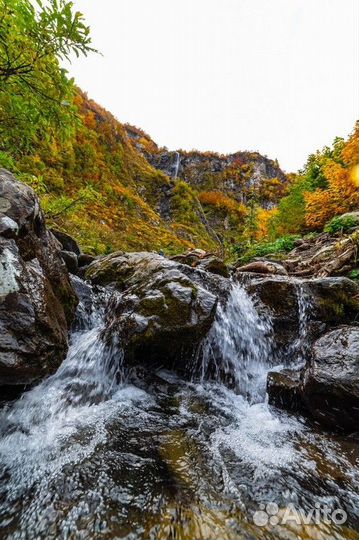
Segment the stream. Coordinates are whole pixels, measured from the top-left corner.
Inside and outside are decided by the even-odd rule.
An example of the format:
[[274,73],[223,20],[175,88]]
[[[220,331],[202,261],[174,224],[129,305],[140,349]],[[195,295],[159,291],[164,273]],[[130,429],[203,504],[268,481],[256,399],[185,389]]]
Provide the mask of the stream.
[[[189,539],[359,539],[359,440],[325,431],[309,420],[267,405],[266,377],[269,370],[280,369],[274,350],[275,337],[269,316],[243,286],[233,286],[226,306],[219,306],[216,320],[203,346],[203,360],[189,359],[188,364],[193,377],[188,381],[169,371],[148,372],[145,368],[129,371],[122,369],[120,348],[109,348],[98,338],[103,326],[103,308],[98,307],[73,330],[68,356],[58,371],[15,401],[5,404],[0,411],[0,538],[6,540]],[[299,284],[300,332],[291,352],[291,364],[297,366],[305,361],[306,322],[310,316],[310,304]],[[321,508],[326,508],[328,517],[319,516]]]

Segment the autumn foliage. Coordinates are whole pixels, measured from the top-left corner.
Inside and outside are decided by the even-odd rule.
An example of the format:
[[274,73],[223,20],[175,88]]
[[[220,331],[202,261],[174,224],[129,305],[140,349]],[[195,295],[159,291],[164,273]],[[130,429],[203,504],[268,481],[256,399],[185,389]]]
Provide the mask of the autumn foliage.
[[227,196],[223,192],[217,191],[209,191],[207,192],[201,192],[199,195],[199,199],[202,204],[214,207],[228,213],[233,213],[240,217],[244,217],[247,212],[246,207],[238,202],[232,198]]
[[273,220],[278,214],[278,210],[276,207],[269,209],[259,208],[257,212],[257,223],[256,240],[261,241],[266,240],[269,236],[269,231],[270,225]]
[[307,191],[304,195],[306,204],[306,226],[311,229],[317,230],[321,230],[330,219],[346,212],[359,209],[359,180],[358,176],[359,150],[359,125],[357,125],[349,140],[344,146],[339,161],[333,159],[329,160],[323,169],[323,172],[328,184],[325,189],[318,189],[312,192]]
[[328,222],[334,217],[353,210],[359,210],[359,123],[357,123],[353,132],[347,141],[340,138],[335,139],[332,147],[327,147],[310,156],[303,170],[296,174],[288,175],[289,183],[287,187],[287,193],[279,202],[275,210],[270,214],[260,209],[258,211],[258,239],[266,238],[272,240],[288,234],[302,234],[314,231],[321,231]]

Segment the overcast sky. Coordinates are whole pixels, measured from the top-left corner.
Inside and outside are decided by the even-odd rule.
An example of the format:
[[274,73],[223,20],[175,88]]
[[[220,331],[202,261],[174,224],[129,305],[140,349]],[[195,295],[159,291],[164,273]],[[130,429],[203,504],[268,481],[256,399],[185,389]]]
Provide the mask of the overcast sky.
[[309,153],[331,142],[336,135],[347,137],[359,115],[358,97],[359,93],[359,0],[74,0],[75,7],[83,12],[91,27],[94,44],[104,55],[74,61],[69,70],[77,82],[90,96],[108,109],[121,121],[137,125],[149,133],[156,142],[169,148],[213,150],[225,153],[241,150],[256,150],[278,160],[286,171],[296,170],[303,165]]

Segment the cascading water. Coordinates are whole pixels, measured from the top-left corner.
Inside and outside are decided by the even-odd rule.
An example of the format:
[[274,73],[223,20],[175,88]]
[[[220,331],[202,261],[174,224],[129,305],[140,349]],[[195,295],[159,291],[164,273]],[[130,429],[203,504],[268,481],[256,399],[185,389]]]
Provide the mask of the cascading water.
[[[103,308],[94,309],[87,325],[83,324],[72,336],[67,359],[56,373],[0,412],[0,537],[9,540],[112,540],[123,538],[130,540],[153,538],[246,539],[355,538],[354,528],[359,522],[358,469],[354,466],[356,446],[341,445],[340,437],[318,433],[303,420],[269,407],[265,400],[265,375],[274,363],[273,346],[275,342],[271,320],[256,298],[250,296],[242,287],[235,285],[225,305],[219,307],[216,321],[204,346],[205,358],[200,382],[187,382],[166,371],[159,371],[142,379],[137,375],[132,384],[119,376],[121,349],[106,347],[99,338],[103,325]],[[305,529],[300,526],[255,526],[252,515],[268,502],[276,502],[281,512],[291,502],[305,509],[324,503],[331,508],[345,508],[351,518],[343,527],[325,523]],[[309,311],[305,294],[298,284],[300,328],[296,344],[301,350],[295,358],[302,357]]]
[[226,305],[219,305],[215,322],[204,345],[203,350],[202,379],[208,378],[208,372],[214,368],[214,375],[217,380],[226,380],[231,383],[238,392],[246,396],[250,402],[263,400],[265,395],[266,376],[273,357],[273,331],[270,317],[265,311],[263,307],[260,315],[254,299],[250,297],[243,286],[237,284],[233,287]]
[[180,154],[177,150],[175,153],[176,155],[176,159],[174,167],[174,178],[176,179],[178,178],[180,163]]
[[287,354],[287,359],[286,364],[295,369],[298,369],[304,365],[308,357],[310,350],[310,343],[309,334],[310,320],[312,308],[312,304],[309,292],[306,287],[305,283],[298,280],[294,280],[298,309],[298,336],[289,347]]
[[0,411],[0,477],[3,481],[0,490],[0,514],[1,526],[11,525],[19,511],[19,498],[21,502],[21,518],[17,525],[17,530],[10,534],[9,538],[20,539],[30,536],[36,538],[45,532],[48,514],[56,511],[52,507],[54,502],[49,499],[51,481],[55,481],[64,468],[86,459],[105,438],[104,420],[113,407],[109,406],[112,400],[116,400],[116,393],[120,388],[118,372],[121,361],[121,350],[114,347],[108,347],[99,337],[103,327],[104,311],[103,306],[88,311],[81,302],[78,309],[80,317],[79,324],[81,329],[73,334],[67,358],[55,374],[44,381],[13,404]]

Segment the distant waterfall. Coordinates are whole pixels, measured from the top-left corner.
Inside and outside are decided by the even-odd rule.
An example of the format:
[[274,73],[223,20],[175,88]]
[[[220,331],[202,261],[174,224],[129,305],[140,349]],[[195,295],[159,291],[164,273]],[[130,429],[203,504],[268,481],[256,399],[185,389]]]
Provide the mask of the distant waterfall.
[[179,169],[180,165],[180,153],[177,151],[175,151],[176,157],[176,161],[174,165],[174,177],[175,179],[178,178]]

